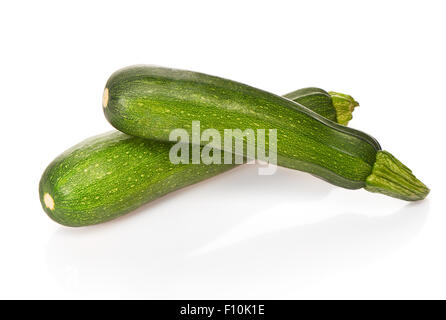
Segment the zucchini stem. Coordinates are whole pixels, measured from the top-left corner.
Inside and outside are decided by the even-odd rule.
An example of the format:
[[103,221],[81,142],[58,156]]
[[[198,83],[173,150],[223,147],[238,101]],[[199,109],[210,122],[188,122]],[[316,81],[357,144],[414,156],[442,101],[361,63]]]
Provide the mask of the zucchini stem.
[[352,114],[355,107],[359,106],[358,102],[354,100],[352,96],[345,94],[329,91],[330,96],[332,97],[333,105],[336,111],[337,117],[337,122],[342,125],[347,125],[352,118]]
[[387,151],[378,151],[375,163],[372,170],[372,173],[367,177],[365,189],[371,192],[381,193],[393,197],[408,201],[415,201],[424,199],[428,194],[430,190],[419,180],[413,175],[412,171]]

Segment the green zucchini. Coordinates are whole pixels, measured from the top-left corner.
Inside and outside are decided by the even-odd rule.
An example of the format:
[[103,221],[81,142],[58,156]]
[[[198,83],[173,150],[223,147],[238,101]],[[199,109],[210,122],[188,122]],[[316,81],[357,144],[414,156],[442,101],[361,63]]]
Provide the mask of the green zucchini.
[[42,205],[47,214],[58,223],[68,226],[82,226],[100,223],[113,219],[167,193],[218,174],[234,167],[235,165],[200,165],[172,164],[169,160],[169,150],[173,144],[134,137],[117,131],[89,138],[68,150],[53,161],[44,172],[40,182],[39,193]]
[[[39,194],[43,209],[52,219],[61,224],[69,226],[84,226],[104,222],[122,215],[146,203],[172,191],[208,178],[233,168],[236,165],[172,164],[169,160],[169,153],[172,143],[143,139],[115,131],[90,138],[71,148],[55,159],[46,169],[42,176],[39,187]],[[332,97],[326,92],[317,88],[306,88],[292,93],[290,98],[301,103],[323,114],[336,118],[336,107],[332,103]]]
[[[224,129],[277,129],[277,161],[278,165],[311,173],[335,185],[350,189],[364,188],[369,191],[381,193],[405,200],[419,200],[424,198],[430,190],[409,171],[403,170],[403,165],[387,152],[382,151],[379,145],[373,137],[361,132],[335,123],[291,100],[233,81],[195,72],[152,66],[132,66],[115,72],[109,79],[104,90],[103,108],[106,117],[113,126],[124,133],[144,138],[168,141],[170,132],[177,128],[185,128],[191,136],[192,121],[200,121],[202,130],[215,129],[224,137]],[[269,149],[268,140],[264,148]]]

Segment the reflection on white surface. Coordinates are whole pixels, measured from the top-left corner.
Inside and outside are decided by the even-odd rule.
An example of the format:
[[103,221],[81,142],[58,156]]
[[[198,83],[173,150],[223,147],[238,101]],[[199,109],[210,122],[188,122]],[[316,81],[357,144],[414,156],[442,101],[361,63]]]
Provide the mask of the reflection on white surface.
[[390,254],[409,241],[421,230],[428,214],[428,201],[412,204],[360,191],[355,192],[339,189],[306,174],[280,168],[274,176],[258,176],[256,166],[244,166],[211,180],[172,194],[116,221],[87,228],[73,229],[61,227],[52,237],[47,247],[47,261],[50,270],[60,285],[85,295],[106,294],[111,297],[130,297],[139,295],[148,298],[281,298],[280,292],[286,292],[290,295],[330,276],[369,264]]

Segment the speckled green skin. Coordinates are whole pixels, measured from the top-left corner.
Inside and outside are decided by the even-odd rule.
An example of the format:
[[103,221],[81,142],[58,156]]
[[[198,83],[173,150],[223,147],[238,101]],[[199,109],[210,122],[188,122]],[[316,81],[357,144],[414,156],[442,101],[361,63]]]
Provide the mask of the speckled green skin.
[[[54,160],[47,168],[41,178],[39,189],[41,203],[44,210],[55,221],[67,226],[84,226],[104,222],[120,216],[148,202],[177,189],[190,185],[231,169],[235,165],[173,165],[169,160],[169,152],[172,144],[133,137],[120,132],[112,132],[90,138],[68,150]],[[305,88],[301,95],[295,93],[292,98],[323,114],[329,114],[335,112],[329,95],[320,97],[318,93],[324,90],[316,88]],[[54,206],[53,211],[45,205],[44,198],[46,192],[54,199]],[[311,99],[311,95],[317,95],[317,103]],[[319,103],[324,106],[319,108]]]
[[[90,138],[68,150],[53,161],[44,172],[40,182],[39,191],[41,202],[46,213],[55,221],[66,226],[82,226],[100,223],[113,219],[167,193],[216,175],[234,167],[236,165],[172,164],[169,160],[169,151],[172,143],[166,143],[133,137],[120,132],[113,132]],[[44,204],[44,193],[49,194],[55,201],[53,211]]]
[[108,102],[104,109],[105,116],[114,127],[123,132],[140,137],[168,141],[170,131],[176,128],[185,128],[191,135],[191,124],[193,120],[200,120],[202,130],[213,128],[219,130],[223,137],[223,129],[277,129],[277,157],[279,165],[311,173],[331,183],[345,188],[356,189],[364,187],[366,179],[371,172],[379,146],[375,139],[363,133],[337,124],[288,99],[233,81],[199,73],[153,66],[133,66],[115,72],[107,82]]
[[295,101],[301,104],[322,116],[325,118],[334,122],[337,122],[337,116],[336,109],[334,108],[332,99],[329,93],[324,90],[319,88],[310,87],[297,90],[289,93],[283,96],[288,99]]

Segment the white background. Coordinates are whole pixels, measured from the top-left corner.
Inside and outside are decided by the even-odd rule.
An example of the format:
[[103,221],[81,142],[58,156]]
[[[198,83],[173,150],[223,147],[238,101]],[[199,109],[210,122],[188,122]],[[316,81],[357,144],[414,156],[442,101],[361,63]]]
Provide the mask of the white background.
[[[2,146],[1,150],[0,298],[319,298],[446,298],[446,266],[445,143],[446,25],[444,1],[309,1],[301,2],[223,1],[158,1],[78,1],[69,3],[58,1],[11,1],[0,4],[0,89]],[[153,64],[199,71],[236,80],[279,94],[310,85],[351,94],[362,104],[355,112],[351,126],[373,134],[382,146],[403,161],[432,191],[425,201],[413,204],[360,190],[352,191],[337,188],[304,173],[282,169],[273,176],[258,176],[256,166],[246,166],[169,195],[115,221],[97,226],[75,229],[59,226],[48,218],[40,207],[37,184],[45,167],[62,151],[88,137],[112,129],[104,118],[101,106],[102,91],[108,76],[118,68],[137,63]]]

